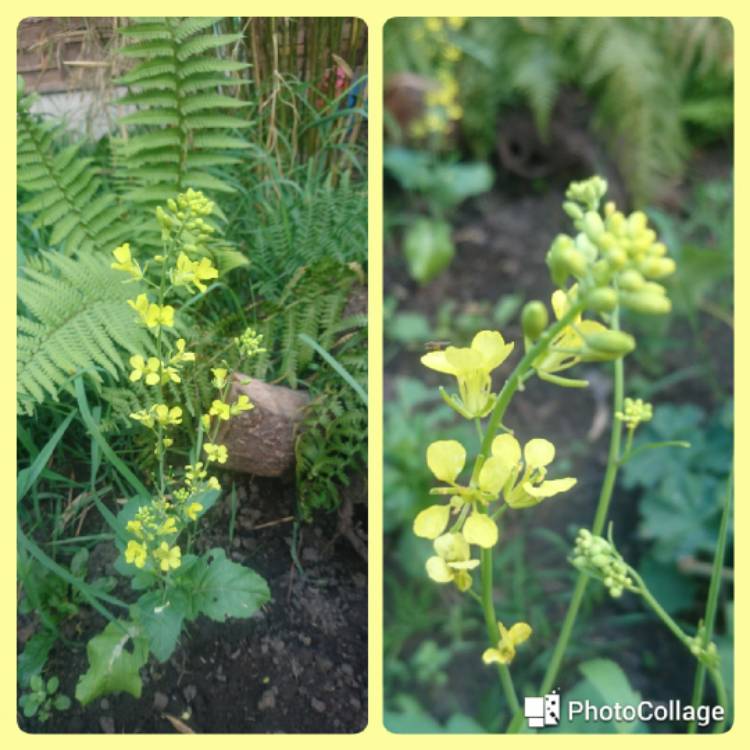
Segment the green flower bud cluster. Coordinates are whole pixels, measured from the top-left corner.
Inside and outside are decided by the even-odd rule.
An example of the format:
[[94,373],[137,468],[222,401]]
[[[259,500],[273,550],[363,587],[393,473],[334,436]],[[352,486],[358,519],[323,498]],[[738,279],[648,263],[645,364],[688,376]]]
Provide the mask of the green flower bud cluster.
[[628,430],[635,430],[640,423],[647,422],[651,420],[653,416],[653,408],[651,404],[640,399],[625,398],[623,410],[615,412],[615,417],[619,420],[624,423]]
[[687,642],[688,648],[695,657],[709,669],[716,669],[719,667],[720,657],[716,644],[712,642],[705,644],[705,624],[701,621],[699,625],[697,634],[693,637],[688,637]]
[[676,267],[673,259],[667,257],[667,249],[663,242],[658,242],[656,232],[649,227],[646,215],[638,210],[626,216],[609,201],[600,212],[599,204],[607,189],[606,181],[597,176],[585,181],[571,184],[563,206],[579,233],[574,237],[564,234],[557,235],[546,257],[553,281],[563,289],[571,276],[577,279],[588,309],[598,312],[610,312],[618,304],[643,314],[665,314],[671,310],[671,303],[663,286],[656,281],[673,274]]
[[267,351],[262,345],[263,341],[263,336],[257,333],[254,328],[249,327],[238,337],[234,338],[234,342],[238,349],[240,354],[243,358],[247,359]]
[[191,235],[185,248],[187,252],[194,251],[214,233],[216,228],[202,218],[211,215],[216,205],[201,192],[189,188],[186,192],[182,193],[175,199],[168,199],[166,211],[161,206],[156,208],[157,219],[162,228],[162,239],[166,241],[175,232],[186,231]]
[[614,598],[620,597],[624,590],[638,592],[638,588],[629,573],[629,567],[610,542],[602,537],[593,535],[588,529],[581,529],[578,534],[571,562],[578,570],[585,572],[601,580]]

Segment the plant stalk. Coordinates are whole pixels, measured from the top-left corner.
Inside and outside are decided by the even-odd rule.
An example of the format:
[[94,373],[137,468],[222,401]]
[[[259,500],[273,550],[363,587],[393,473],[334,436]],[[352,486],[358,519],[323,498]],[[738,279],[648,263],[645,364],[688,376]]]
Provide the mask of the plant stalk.
[[[613,416],[617,411],[621,411],[624,397],[624,367],[623,358],[614,360],[613,415],[607,466],[592,527],[592,534],[600,535],[604,528],[619,467],[622,423]],[[581,572],[578,576],[560,633],[541,685],[539,695],[547,694],[554,684],[563,660],[588,583],[588,574]],[[515,733],[520,730],[523,720],[523,715],[519,710],[514,716],[508,728],[508,733]],[[619,310],[615,309],[612,315],[611,330],[619,330]]]
[[[725,557],[729,518],[732,501],[733,475],[732,470],[727,485],[727,490],[725,496],[709,588],[704,617],[704,646],[708,645],[712,639],[715,620],[722,580],[721,574]],[[703,697],[707,667],[699,661],[696,671],[691,702],[692,707],[697,708]],[[697,729],[696,721],[690,721],[688,728],[688,733],[695,733]],[[725,697],[721,702],[726,709],[728,705]]]

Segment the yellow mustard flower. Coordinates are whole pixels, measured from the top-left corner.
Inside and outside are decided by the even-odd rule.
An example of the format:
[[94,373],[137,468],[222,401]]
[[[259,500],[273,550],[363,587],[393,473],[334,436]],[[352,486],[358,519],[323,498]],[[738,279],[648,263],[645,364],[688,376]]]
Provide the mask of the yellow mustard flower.
[[174,271],[172,273],[172,280],[174,284],[178,286],[183,285],[187,286],[191,284],[197,288],[200,292],[205,292],[207,288],[203,281],[218,278],[218,271],[212,264],[211,260],[207,258],[202,258],[198,261],[191,261],[189,257],[182,251],[178,257]]
[[462,53],[461,49],[457,46],[452,44],[448,44],[443,48],[442,53],[442,57],[449,62],[455,62],[461,59]]
[[172,327],[174,323],[174,308],[170,305],[161,306],[155,303],[151,303],[145,293],[141,293],[135,300],[128,300],[128,304],[137,312],[142,322],[149,328],[157,328],[160,326]]
[[138,568],[144,568],[147,558],[147,550],[145,545],[133,540],[130,540],[125,551],[125,558],[127,563],[133,564]]
[[176,352],[172,357],[170,361],[171,363],[176,364],[182,362],[195,361],[195,353],[186,351],[186,342],[184,338],[179,338],[176,342]]
[[201,504],[196,502],[192,502],[185,510],[186,514],[190,520],[194,521],[198,519],[198,514],[202,511],[204,506]]
[[214,416],[218,416],[221,420],[226,421],[230,419],[231,410],[229,405],[218,399],[213,401],[209,411],[209,415]]
[[215,388],[219,389],[223,389],[226,385],[227,381],[227,377],[228,371],[224,368],[210,368],[213,375],[212,384]]
[[459,510],[466,504],[474,504],[474,513],[464,523],[464,534],[469,542],[485,547],[494,546],[498,538],[498,530],[494,520],[480,511],[477,505],[485,506],[496,499],[509,477],[512,469],[502,458],[490,456],[483,464],[475,484],[467,487],[458,485],[456,481],[465,464],[466,452],[462,444],[454,440],[434,441],[427,449],[427,465],[439,481],[445,482],[448,486],[432,488],[430,494],[451,495],[450,505],[433,505],[421,511],[414,520],[413,529],[415,535],[433,540],[442,534],[449,523],[451,508]]
[[171,569],[176,569],[180,567],[181,563],[181,551],[179,546],[175,546],[170,548],[167,542],[162,542],[158,548],[153,552],[154,556],[159,562],[160,567],[163,572],[167,572]]
[[502,622],[498,622],[498,627],[500,639],[496,648],[489,648],[485,650],[482,656],[483,662],[486,664],[498,663],[504,665],[510,664],[515,656],[516,652],[516,647],[525,642],[532,634],[532,629],[527,623],[523,622],[515,623],[509,630],[505,628]]
[[131,251],[129,243],[125,243],[112,251],[116,261],[111,264],[111,269],[119,270],[130,274],[133,279],[140,279],[143,275],[139,264],[132,259]]
[[160,382],[161,376],[161,363],[159,359],[155,357],[150,357],[146,360],[142,355],[133,355],[128,361],[133,369],[129,377],[133,383],[143,378],[146,384],[151,386],[156,385]]
[[170,515],[163,523],[158,530],[158,534],[162,536],[172,534],[177,532],[176,523],[176,519]]
[[130,418],[141,423],[148,428],[153,428],[155,423],[152,413],[142,409],[136,412],[129,414]]
[[470,555],[470,546],[461,533],[448,533],[437,538],[433,543],[436,555],[429,558],[426,563],[426,569],[429,577],[436,582],[441,583],[453,582],[461,591],[465,591],[471,587],[472,578],[468,571],[474,569],[480,564],[480,560],[471,560]]
[[228,452],[226,446],[217,444],[205,443],[203,446],[207,456],[207,460],[223,464],[227,462],[228,458]]
[[164,404],[158,404],[151,407],[151,410],[157,423],[163,426],[178,425],[182,423],[182,408],[177,406],[170,408]]
[[204,431],[208,431],[210,429],[211,419],[211,415],[207,414],[203,414],[201,417],[201,423],[203,427]]
[[218,490],[222,489],[218,479],[214,476],[208,478],[206,485],[209,488]]
[[132,520],[127,523],[127,530],[131,532],[141,539],[144,534],[142,522],[138,520]]
[[484,330],[476,334],[470,346],[461,348],[451,346],[442,351],[429,352],[421,358],[422,364],[431,369],[455,376],[458,383],[460,399],[451,398],[452,406],[467,418],[486,417],[494,404],[494,398],[491,393],[491,372],[503,363],[513,349],[513,343],[506,344],[500,332]]
[[551,480],[546,480],[547,467],[555,458],[555,447],[550,441],[540,438],[531,439],[525,444],[523,452],[523,465],[521,461],[521,448],[515,437],[509,434],[502,434],[494,439],[492,446],[492,455],[510,470],[504,486],[504,495],[506,503],[512,508],[516,509],[530,507],[549,497],[570,490],[578,480],[571,477]]
[[238,396],[237,400],[231,405],[231,416],[235,416],[243,412],[251,410],[254,408],[254,404],[251,403],[247,395],[242,394]]
[[454,29],[457,30],[461,29],[466,23],[466,18],[462,17],[449,17],[447,20],[449,26]]
[[436,17],[429,17],[424,20],[424,24],[427,30],[433,33],[440,32],[443,28],[443,19]]

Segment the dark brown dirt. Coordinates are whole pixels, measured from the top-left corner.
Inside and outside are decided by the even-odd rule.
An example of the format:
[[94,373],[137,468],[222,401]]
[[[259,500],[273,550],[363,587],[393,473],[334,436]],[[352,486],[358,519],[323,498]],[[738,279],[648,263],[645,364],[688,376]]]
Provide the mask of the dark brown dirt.
[[[300,526],[297,541],[298,557],[303,573],[295,567],[290,554],[293,537],[294,487],[277,480],[250,480],[238,476],[239,507],[233,544],[228,541],[229,503],[225,498],[211,513],[211,527],[200,542],[202,547],[223,546],[234,560],[253,568],[267,579],[273,600],[249,620],[231,620],[222,625],[202,617],[191,624],[171,658],[163,665],[152,659],[142,671],[144,687],[140,700],[125,694],[107,696],[83,708],[75,702],[70,710],[57,713],[44,725],[19,717],[20,726],[26,731],[60,733],[177,733],[169,715],[197,733],[221,733],[360,732],[367,722],[367,566],[346,540],[336,534],[336,514],[316,518],[314,524]],[[57,643],[48,664],[48,674],[60,675],[62,692],[73,696],[77,679],[87,667],[84,650],[69,651]],[[83,644],[106,624],[97,614],[89,614],[69,623],[70,637]],[[366,524],[366,503],[356,504],[359,524]],[[95,554],[98,560],[112,558],[109,545]],[[111,560],[92,574],[107,573]]]

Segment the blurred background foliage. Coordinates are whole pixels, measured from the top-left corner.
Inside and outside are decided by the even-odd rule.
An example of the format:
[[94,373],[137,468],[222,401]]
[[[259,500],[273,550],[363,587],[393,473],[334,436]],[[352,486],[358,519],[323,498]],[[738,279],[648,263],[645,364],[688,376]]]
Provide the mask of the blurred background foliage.
[[[430,475],[424,460],[425,447],[435,439],[452,437],[469,446],[476,440],[472,426],[456,419],[437,393],[438,380],[419,365],[419,358],[432,343],[467,345],[477,329],[501,329],[506,339],[521,341],[518,313],[528,299],[548,299],[552,289],[543,257],[556,233],[569,230],[560,210],[566,183],[598,173],[608,178],[611,198],[623,209],[643,208],[677,262],[677,272],[667,283],[675,309],[659,321],[628,314],[622,325],[636,334],[637,350],[625,360],[627,394],[654,402],[655,418],[636,439],[636,446],[660,440],[688,440],[692,447],[640,453],[624,470],[614,498],[612,516],[618,545],[678,622],[694,629],[703,612],[722,503],[731,468],[733,445],[733,32],[727,20],[714,18],[415,18],[390,20],[385,29],[385,284],[384,363],[385,693],[387,726],[394,731],[469,732],[504,731],[509,717],[497,684],[478,658],[485,643],[482,612],[458,593],[428,582],[423,568],[431,547],[411,532],[413,517],[429,503]],[[566,561],[577,527],[590,524],[605,462],[611,389],[607,370],[583,369],[592,386],[580,393],[530,382],[512,405],[507,420],[526,438],[544,433],[558,446],[559,472],[580,478],[572,498],[543,505],[533,514],[506,514],[494,570],[495,600],[502,620],[531,622],[535,634],[514,660],[513,673],[519,695],[535,696],[569,599],[574,574]],[[603,702],[690,698],[694,665],[648,615],[625,597],[615,603],[591,585],[560,677],[563,696]],[[730,540],[716,635],[726,682],[733,684],[733,572]],[[611,732],[684,731],[680,726],[564,724],[558,731]]]

